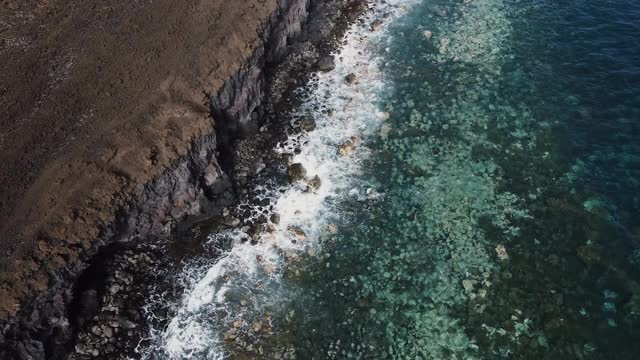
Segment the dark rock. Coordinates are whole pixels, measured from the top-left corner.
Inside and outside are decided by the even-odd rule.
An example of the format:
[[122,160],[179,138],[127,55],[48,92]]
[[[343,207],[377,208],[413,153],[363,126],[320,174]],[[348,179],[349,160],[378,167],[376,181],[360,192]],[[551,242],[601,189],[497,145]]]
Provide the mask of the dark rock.
[[324,56],[318,60],[317,64],[316,64],[319,70],[324,72],[328,72],[334,70],[336,66],[334,57],[332,56]]
[[316,129],[316,122],[313,116],[311,115],[307,115],[301,120],[300,125],[301,129],[308,132],[312,131]]
[[302,180],[305,178],[306,174],[306,169],[299,163],[294,163],[289,166],[288,171],[288,178],[291,183]]
[[79,306],[80,308],[77,315],[76,319],[76,327],[81,328],[88,321],[90,321],[96,313],[98,308],[98,299],[97,290],[91,289],[83,292],[80,296]]
[[280,222],[280,215],[278,214],[272,214],[270,218],[270,221],[274,224],[279,224]]
[[345,81],[350,84],[353,84],[357,82],[357,76],[355,74],[351,73],[345,77]]

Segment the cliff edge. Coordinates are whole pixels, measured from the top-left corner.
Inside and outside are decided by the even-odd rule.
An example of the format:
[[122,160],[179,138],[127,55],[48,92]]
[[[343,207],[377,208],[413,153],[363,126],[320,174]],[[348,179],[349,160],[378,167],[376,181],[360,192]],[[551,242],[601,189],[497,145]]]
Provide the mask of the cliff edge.
[[[309,1],[248,0],[244,1],[201,0],[109,1],[32,0],[24,1],[9,0],[0,4],[0,213],[0,322],[8,321],[24,309],[24,304],[40,297],[50,302],[43,309],[59,308],[70,301],[51,289],[63,287],[86,266],[85,261],[110,239],[129,239],[160,231],[178,218],[200,212],[201,199],[225,195],[224,175],[217,162],[214,127],[219,126],[210,115],[210,96],[218,94],[227,80],[247,66],[268,37],[279,36],[272,44],[286,47],[287,33],[272,33],[275,22],[304,20]],[[142,210],[135,205],[151,200],[154,205]],[[245,94],[243,99],[229,99],[229,104],[246,100],[253,94]],[[135,219],[128,223],[113,224],[118,218]],[[55,314],[47,313],[38,316],[55,319]],[[274,55],[260,53],[261,59]],[[136,216],[118,216],[125,212]],[[296,31],[290,25],[285,31]]]

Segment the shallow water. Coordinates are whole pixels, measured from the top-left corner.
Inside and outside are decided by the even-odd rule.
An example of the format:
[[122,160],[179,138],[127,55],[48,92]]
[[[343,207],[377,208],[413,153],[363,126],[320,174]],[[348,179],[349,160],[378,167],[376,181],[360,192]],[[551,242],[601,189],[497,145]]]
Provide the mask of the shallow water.
[[[311,193],[303,182],[283,189],[267,181],[259,187],[261,196],[274,199],[280,219],[251,243],[241,231],[215,232],[205,246],[207,255],[187,263],[178,275],[186,289],[167,328],[153,332],[153,357],[183,358],[490,359],[635,359],[640,351],[640,255],[639,184],[640,173],[640,36],[640,5],[630,1],[562,2],[526,0],[430,1],[382,1],[363,23],[347,33],[348,44],[341,51],[335,72],[319,74],[297,115],[315,115],[319,129],[293,137],[274,150],[285,154],[299,146],[301,151],[293,160],[303,164],[309,177],[320,176],[323,186]],[[355,135],[362,143],[345,156],[337,148]],[[368,32],[369,23],[387,13],[382,30]],[[345,83],[345,75],[356,74],[356,84]]]

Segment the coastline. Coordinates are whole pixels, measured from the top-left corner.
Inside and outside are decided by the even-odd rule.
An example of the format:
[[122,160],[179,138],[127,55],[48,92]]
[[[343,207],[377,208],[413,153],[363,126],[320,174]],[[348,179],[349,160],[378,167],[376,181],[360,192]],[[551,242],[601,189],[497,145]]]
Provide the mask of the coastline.
[[[155,178],[151,172],[140,178],[124,173],[114,173],[126,188],[111,200],[110,207],[100,214],[99,230],[83,232],[72,239],[82,244],[63,255],[64,261],[50,261],[51,257],[60,256],[60,250],[66,246],[54,247],[55,241],[42,239],[37,243],[40,255],[29,259],[35,266],[35,277],[33,268],[17,266],[22,262],[3,263],[1,289],[5,305],[20,304],[21,309],[4,306],[1,347],[6,358],[60,358],[79,331],[77,321],[91,321],[91,314],[83,314],[83,319],[77,318],[78,314],[70,314],[71,307],[80,305],[81,311],[87,310],[85,304],[96,302],[98,294],[104,293],[104,288],[96,292],[91,277],[96,274],[96,261],[104,265],[114,259],[101,259],[112,243],[129,251],[155,237],[166,236],[187,219],[187,224],[222,212],[223,208],[235,199],[236,192],[242,195],[243,180],[226,164],[219,164],[222,153],[232,151],[233,139],[239,135],[246,135],[257,129],[250,129],[253,123],[262,121],[259,117],[275,117],[273,112],[265,114],[258,108],[264,97],[264,71],[281,61],[286,55],[291,40],[303,36],[328,52],[332,43],[325,38],[333,33],[316,24],[323,36],[304,34],[301,26],[306,20],[307,8],[316,6],[313,1],[296,1],[274,10],[263,25],[262,44],[256,48],[237,73],[219,85],[219,94],[212,102],[212,112],[217,131],[208,125],[189,136],[180,136],[185,146],[175,149],[177,159],[161,163],[169,168]],[[344,23],[350,8],[361,6],[362,2],[333,2],[318,13],[330,22]],[[84,276],[94,291],[87,300],[83,297],[88,289],[79,292],[77,280]],[[54,230],[61,237],[68,233],[73,234],[78,221],[77,216],[66,223],[68,228]],[[299,84],[286,80],[280,94],[288,93]],[[296,65],[300,74],[314,67],[316,62]],[[55,275],[53,282],[36,275],[42,270]],[[204,110],[199,109],[204,124],[212,122]],[[15,286],[21,284],[25,278],[27,284],[16,292]],[[109,212],[112,208],[114,221],[110,221]],[[33,299],[33,291],[39,291],[40,295]],[[39,281],[35,286],[28,286],[32,281]],[[83,224],[90,222],[80,215]]]

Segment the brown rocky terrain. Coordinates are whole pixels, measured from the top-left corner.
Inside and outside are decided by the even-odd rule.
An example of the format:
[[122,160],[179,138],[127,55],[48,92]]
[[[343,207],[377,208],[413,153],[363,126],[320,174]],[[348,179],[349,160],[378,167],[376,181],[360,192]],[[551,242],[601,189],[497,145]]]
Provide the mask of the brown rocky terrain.
[[[0,247],[2,254],[0,281],[0,320],[15,315],[24,299],[48,287],[49,274],[90,248],[104,226],[113,220],[115,212],[127,203],[138,188],[155,178],[175,160],[189,152],[193,140],[212,133],[214,126],[209,116],[207,94],[216,93],[227,79],[249,58],[260,40],[263,26],[277,7],[277,1],[160,0],[156,1],[12,1],[1,4],[0,99],[0,155]],[[187,199],[177,199],[173,206],[180,207]]]

